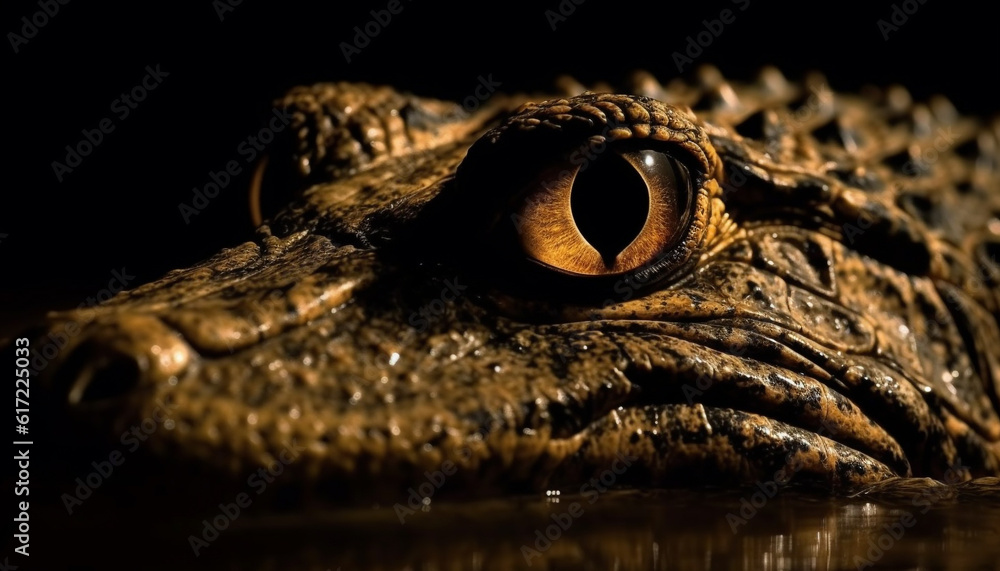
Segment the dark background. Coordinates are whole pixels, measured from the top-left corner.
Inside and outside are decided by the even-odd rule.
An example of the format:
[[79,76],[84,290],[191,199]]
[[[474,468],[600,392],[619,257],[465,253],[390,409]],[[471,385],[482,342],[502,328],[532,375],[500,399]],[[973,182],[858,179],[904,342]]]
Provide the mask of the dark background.
[[[8,327],[38,309],[75,306],[107,285],[114,268],[136,275],[133,287],[245,239],[251,232],[247,204],[248,168],[187,225],[176,208],[230,160],[241,160],[236,146],[262,126],[271,100],[296,84],[343,79],[391,84],[425,95],[462,98],[475,88],[480,74],[490,74],[505,90],[542,89],[563,72],[589,80],[622,78],[630,69],[647,68],[666,81],[679,74],[670,54],[685,49],[686,38],[704,30],[702,20],[718,18],[722,8],[735,9],[736,17],[695,62],[716,64],[725,74],[749,79],[762,64],[777,64],[793,79],[812,69],[824,71],[834,89],[851,91],[865,84],[903,83],[919,100],[935,93],[947,93],[963,113],[988,115],[1000,112],[994,83],[998,70],[997,7],[979,7],[966,0],[910,0],[917,10],[886,42],[876,21],[892,17],[894,1],[875,1],[856,7],[830,2],[784,6],[752,0],[744,12],[731,1],[656,3],[587,0],[552,31],[544,10],[558,10],[559,0],[525,3],[471,3],[453,7],[403,0],[403,10],[348,64],[338,46],[370,19],[369,10],[386,8],[387,0],[315,5],[297,1],[266,6],[246,1],[219,17],[212,1],[165,7],[154,4],[109,5],[74,1],[64,6],[15,55],[9,41],[4,44],[6,168],[14,174],[3,186],[0,235],[0,307]],[[81,140],[81,129],[94,129],[103,117],[113,117],[115,130],[59,184],[50,163],[65,159],[65,146]],[[145,66],[158,64],[170,75],[123,121],[111,111],[111,102],[140,82]],[[40,11],[37,2],[7,2],[3,32],[21,33],[21,17]]]

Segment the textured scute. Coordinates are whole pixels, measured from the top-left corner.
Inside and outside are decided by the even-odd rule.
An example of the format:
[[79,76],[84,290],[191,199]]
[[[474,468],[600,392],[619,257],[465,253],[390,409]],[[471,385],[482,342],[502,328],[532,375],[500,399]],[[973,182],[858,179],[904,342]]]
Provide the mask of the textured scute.
[[[644,486],[778,482],[842,492],[929,476],[949,483],[1000,474],[1000,272],[995,258],[1000,237],[1000,144],[997,133],[941,103],[915,104],[896,87],[863,96],[835,93],[818,74],[796,84],[767,68],[756,82],[731,83],[709,68],[694,82],[663,85],[644,73],[612,95],[497,96],[477,112],[379,87],[339,83],[297,89],[276,104],[292,113],[287,160],[273,162],[290,202],[259,229],[257,238],[87,310],[51,314],[40,336],[79,328],[42,377],[46,393],[80,434],[80,446],[99,451],[166,405],[170,421],[151,433],[140,454],[169,467],[198,466],[213,480],[241,482],[261,467],[288,464],[278,485],[300,489],[302,499],[395,498],[445,465],[452,472],[444,493],[474,495],[570,486],[628,462],[617,485]],[[595,286],[508,263],[519,256],[486,237],[509,220],[516,190],[507,181],[529,179],[548,149],[571,150],[596,141],[608,146],[650,144],[685,161],[694,179],[689,229],[678,246],[685,252]],[[300,450],[289,464],[281,453]]]

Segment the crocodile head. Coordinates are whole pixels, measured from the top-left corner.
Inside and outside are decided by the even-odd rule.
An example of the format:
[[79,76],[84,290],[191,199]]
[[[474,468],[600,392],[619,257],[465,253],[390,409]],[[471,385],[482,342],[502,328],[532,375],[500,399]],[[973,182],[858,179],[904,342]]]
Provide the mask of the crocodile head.
[[91,308],[52,314],[32,345],[45,389],[90,456],[118,449],[158,462],[157,478],[198,471],[202,482],[237,482],[280,468],[278,482],[311,499],[394,498],[429,479],[444,492],[478,495],[576,486],[596,475],[613,473],[616,486],[789,483],[847,491],[898,476],[961,480],[1000,473],[1000,348],[997,249],[1000,242],[1000,133],[959,116],[945,99],[915,106],[899,87],[863,97],[831,93],[817,77],[794,85],[770,68],[753,84],[730,84],[708,69],[697,82],[662,85],[642,73],[615,93],[586,93],[569,81],[564,96],[492,96],[465,106],[358,84],[327,84],[295,90],[276,104],[293,124],[261,170],[263,195],[286,203],[260,226],[256,239]]

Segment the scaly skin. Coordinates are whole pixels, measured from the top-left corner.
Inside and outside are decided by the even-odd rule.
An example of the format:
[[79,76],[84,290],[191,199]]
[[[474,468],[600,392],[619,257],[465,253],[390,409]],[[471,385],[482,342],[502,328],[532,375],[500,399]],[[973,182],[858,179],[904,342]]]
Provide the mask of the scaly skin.
[[[1000,269],[1000,124],[986,128],[957,115],[945,99],[915,106],[900,87],[861,96],[832,94],[817,76],[795,86],[770,68],[754,84],[732,85],[707,68],[696,83],[664,86],[642,73],[615,95],[577,95],[582,88],[567,80],[565,95],[494,97],[471,115],[458,106],[364,85],[329,84],[295,90],[277,105],[292,109],[295,136],[271,156],[264,182],[265,199],[289,203],[260,227],[256,240],[224,251],[204,263],[119,295],[92,311],[51,314],[44,332],[59,331],[70,321],[87,323],[44,373],[46,393],[65,410],[86,450],[103,451],[166,402],[171,422],[150,434],[140,452],[163,465],[154,477],[169,478],[195,466],[208,482],[237,482],[277,460],[292,440],[301,450],[278,485],[295,485],[303,501],[395,498],[450,461],[457,466],[444,492],[478,495],[578,485],[622,457],[632,459],[618,485],[744,484],[769,479],[844,493],[899,477],[930,477],[951,483],[1000,474]],[[526,197],[515,192],[562,152],[601,153],[627,146],[662,150],[687,166],[693,187],[684,234],[653,263],[603,280],[572,277],[525,262],[507,222]]]

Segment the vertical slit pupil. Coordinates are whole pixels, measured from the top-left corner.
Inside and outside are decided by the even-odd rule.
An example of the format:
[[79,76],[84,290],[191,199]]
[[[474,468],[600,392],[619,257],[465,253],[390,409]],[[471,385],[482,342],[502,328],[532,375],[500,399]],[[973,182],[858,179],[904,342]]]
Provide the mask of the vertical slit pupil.
[[649,210],[649,191],[646,183],[633,166],[619,156],[614,155],[601,158],[579,173],[575,179],[570,201],[572,214],[576,225],[581,234],[601,255],[608,267],[614,266],[616,256],[638,236],[644,226]]

